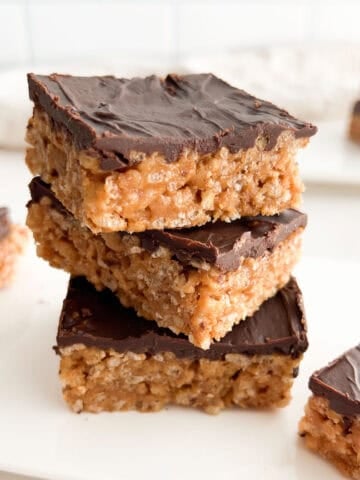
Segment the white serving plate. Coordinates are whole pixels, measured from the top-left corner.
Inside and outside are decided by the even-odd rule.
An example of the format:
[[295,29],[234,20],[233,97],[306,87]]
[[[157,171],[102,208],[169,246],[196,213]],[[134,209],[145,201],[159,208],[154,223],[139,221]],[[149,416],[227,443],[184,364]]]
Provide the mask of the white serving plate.
[[[178,408],[170,408],[157,414],[142,414],[135,412],[92,415],[71,413],[63,402],[57,374],[58,360],[51,348],[54,344],[59,313],[66,289],[67,275],[50,267],[35,256],[34,248],[30,247],[22,260],[16,281],[10,289],[0,291],[0,470],[55,480],[133,480],[154,479],[158,480],[239,478],[277,480],[308,480],[316,478],[336,479],[340,476],[332,467],[305,449],[297,437],[297,424],[308,396],[307,381],[311,372],[360,340],[358,292],[359,261],[349,262],[306,257],[296,271],[304,294],[308,315],[311,345],[301,366],[299,378],[295,382],[292,402],[289,407],[273,412],[230,410],[213,417],[197,411]],[[30,177],[19,155],[1,153],[0,158],[0,174],[4,181],[0,182],[0,202],[10,205],[16,221],[24,221],[25,204],[29,197],[26,186]],[[331,226],[324,225],[323,238],[332,233]],[[313,147],[310,161],[316,161]],[[314,212],[314,220],[323,218]]]
[[31,247],[22,262],[16,284],[0,293],[0,470],[57,480],[140,479],[199,479],[239,478],[285,480],[323,478],[330,480],[338,478],[337,472],[323,461],[305,450],[296,433],[297,424],[308,396],[307,379],[311,372],[347,348],[359,341],[358,284],[359,263],[343,262],[306,258],[298,269],[298,275],[305,297],[309,323],[311,346],[305,357],[293,390],[294,398],[289,407],[273,412],[231,410],[214,417],[191,409],[171,408],[155,414],[143,414],[135,412],[91,415],[71,413],[62,401],[59,382],[57,376],[58,360],[51,348],[54,344],[58,317],[67,282],[67,275],[51,268],[37,257]]

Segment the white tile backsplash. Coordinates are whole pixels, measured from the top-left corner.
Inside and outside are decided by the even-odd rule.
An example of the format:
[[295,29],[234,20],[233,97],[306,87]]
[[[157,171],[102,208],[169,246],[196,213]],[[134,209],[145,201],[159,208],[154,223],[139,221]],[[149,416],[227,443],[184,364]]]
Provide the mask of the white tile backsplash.
[[334,42],[339,41],[360,42],[360,30],[359,26],[360,10],[360,1],[345,3],[347,2],[323,1],[307,6],[304,10],[304,19],[306,26],[306,33],[308,40],[315,42]]
[[30,55],[30,46],[27,34],[26,15],[26,10],[24,5],[22,4],[6,2],[0,2],[0,66],[2,64],[8,66],[16,65],[22,63],[28,59]]
[[98,3],[79,1],[70,3],[55,2],[51,5],[39,3],[30,7],[30,22],[33,39],[34,56],[36,61],[51,61],[68,57],[85,59],[93,57],[100,58],[109,57],[113,59],[117,56],[121,59],[124,55],[141,54],[145,55],[154,54],[171,54],[173,47],[173,39],[171,29],[171,8],[163,3],[154,4],[150,7],[142,2],[112,2]]
[[188,55],[210,54],[244,46],[266,46],[274,44],[299,44],[312,42],[355,41],[360,43],[360,30],[357,25],[360,14],[360,0],[280,0],[167,0],[0,0],[0,68],[33,61],[39,64],[60,61],[99,59],[117,61],[147,62],[165,60],[172,62],[179,62]]

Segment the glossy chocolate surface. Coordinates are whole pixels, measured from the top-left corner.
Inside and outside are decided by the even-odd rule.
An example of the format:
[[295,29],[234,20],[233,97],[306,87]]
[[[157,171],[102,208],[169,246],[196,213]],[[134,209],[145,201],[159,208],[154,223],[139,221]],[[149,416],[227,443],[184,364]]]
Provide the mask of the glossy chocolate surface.
[[339,414],[349,417],[360,415],[360,345],[349,350],[329,364],[325,367],[315,372],[311,377],[309,383],[309,387],[314,394],[325,398],[329,401],[330,407]]

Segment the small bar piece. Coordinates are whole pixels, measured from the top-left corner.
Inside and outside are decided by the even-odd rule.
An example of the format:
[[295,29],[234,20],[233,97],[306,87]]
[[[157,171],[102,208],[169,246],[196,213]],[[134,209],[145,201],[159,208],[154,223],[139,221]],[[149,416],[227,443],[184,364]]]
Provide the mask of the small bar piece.
[[138,78],[129,80],[110,77],[76,77],[54,74],[47,76],[28,74],[30,99],[34,102],[34,111],[27,128],[27,140],[31,146],[27,152],[27,164],[34,175],[40,175],[52,188],[56,196],[68,210],[94,233],[123,231],[134,232],[198,226],[217,220],[232,221],[243,216],[272,215],[299,205],[303,188],[296,162],[296,152],[307,145],[310,136],[316,134],[316,126],[298,120],[269,102],[263,101],[229,85],[211,74]]
[[206,351],[193,346],[183,335],[177,336],[167,329],[160,328],[153,322],[137,317],[133,310],[124,308],[110,290],[99,292],[82,277],[72,277],[64,302],[58,330],[56,351],[61,356],[60,373],[64,398],[73,411],[99,412],[120,410],[157,411],[169,404],[198,407],[213,415],[227,407],[245,407],[268,408],[285,406],[290,400],[290,389],[297,374],[302,355],[307,348],[306,326],[301,293],[294,278],[274,297],[263,304],[256,314],[235,327],[226,337]]
[[354,105],[350,121],[349,134],[349,138],[355,142],[360,143],[360,100],[354,104]]
[[5,207],[0,207],[0,289],[10,285],[14,277],[19,256],[23,253],[26,244],[28,240],[28,230],[24,227],[12,224],[9,214],[9,210]]
[[306,215],[295,210],[287,210],[279,215],[270,217],[244,217],[231,223],[217,222],[190,229],[162,231],[151,231],[134,234],[120,232],[95,235],[87,228],[82,226],[57,200],[47,184],[35,177],[30,185],[32,199],[29,203],[27,223],[34,235],[37,245],[37,254],[55,267],[64,269],[73,275],[84,276],[99,290],[107,287],[114,292],[125,306],[134,308],[139,315],[175,332],[185,334],[193,344],[206,350],[214,340],[219,340],[238,323],[255,312],[265,300],[271,297],[289,281],[292,270],[300,257],[302,232],[306,224]]
[[334,464],[342,473],[356,480],[360,480],[360,344],[345,353],[327,366],[314,373],[310,379],[309,387],[313,394],[310,398],[305,409],[305,415],[299,423],[299,433],[305,440],[306,446]]

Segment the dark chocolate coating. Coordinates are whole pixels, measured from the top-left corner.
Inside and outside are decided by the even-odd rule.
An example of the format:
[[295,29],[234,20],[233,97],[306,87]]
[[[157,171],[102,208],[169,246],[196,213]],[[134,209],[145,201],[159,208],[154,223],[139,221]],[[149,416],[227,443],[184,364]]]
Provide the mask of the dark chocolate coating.
[[351,349],[323,368],[315,372],[311,377],[309,383],[309,387],[314,395],[326,398],[329,402],[331,408],[336,412],[347,417],[352,417],[360,414],[360,345]]
[[29,188],[31,196],[31,201],[26,205],[29,206],[32,202],[37,203],[44,197],[48,197],[51,202],[52,206],[57,210],[67,215],[72,215],[62,204],[55,196],[49,184],[45,183],[40,177],[34,177],[29,184]]
[[[188,229],[178,229],[159,231],[148,231],[132,234],[139,237],[143,248],[153,252],[160,244],[169,249],[179,262],[185,265],[189,265],[194,261],[204,261],[224,271],[235,271],[239,266],[242,257],[259,257],[267,251],[271,251],[297,229],[306,226],[307,218],[305,214],[293,209],[288,209],[278,215],[270,216],[245,217],[230,223],[220,221]],[[37,202],[44,196],[50,197],[54,207],[64,213],[71,215],[55,197],[48,184],[44,183],[39,177],[35,177],[30,184],[32,201]],[[121,231],[118,235],[124,235]]]
[[248,257],[260,257],[267,251],[271,251],[281,242],[300,227],[305,227],[307,222],[307,216],[303,213],[293,209],[288,209],[277,215],[269,216],[244,217],[230,223],[219,221],[202,226],[187,229],[159,230],[147,231],[137,234],[141,239],[141,243],[144,248],[150,251],[155,250],[159,245],[166,246],[182,264],[190,264],[193,260],[204,261],[215,266],[224,271],[233,271],[239,267],[241,258]]
[[287,285],[272,298],[266,301],[254,315],[241,322],[220,341],[215,343],[206,351],[192,345],[184,335],[176,335],[167,329],[158,327],[155,322],[142,319],[132,310],[122,306],[115,295],[109,289],[99,292],[83,277],[70,278],[68,293],[63,303],[57,338],[58,348],[79,344],[106,349],[111,348],[118,352],[146,353],[153,355],[157,353],[172,352],[179,358],[188,358],[195,359],[206,358],[214,360],[223,358],[227,353],[235,353],[251,355],[280,353],[295,358],[302,354],[307,348],[306,325],[301,293],[295,279],[291,279]]
[[357,101],[356,101],[353,107],[353,114],[356,115],[360,115],[360,100],[359,100]]
[[9,212],[8,208],[4,207],[0,207],[0,240],[4,238],[9,234],[10,230],[10,221]]
[[45,76],[32,74],[28,74],[29,94],[36,106],[45,110],[54,122],[64,127],[69,131],[76,146],[80,149],[94,149],[105,152],[101,166],[105,170],[121,170],[139,161],[131,158],[131,151],[142,152],[148,155],[157,152],[162,153],[168,162],[176,161],[185,149],[194,150],[201,154],[212,153],[225,146],[233,153],[253,146],[258,136],[264,136],[267,140],[266,150],[275,147],[278,136],[285,130],[293,131],[296,137],[310,137],[318,131],[315,126],[298,120],[269,102],[259,100],[243,91],[233,87],[211,74],[169,75],[164,79],[154,76],[145,78],[119,79],[111,76],[101,77],[77,77],[55,74]]

